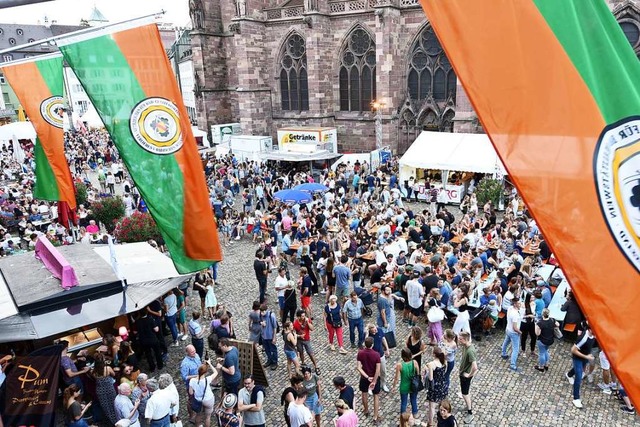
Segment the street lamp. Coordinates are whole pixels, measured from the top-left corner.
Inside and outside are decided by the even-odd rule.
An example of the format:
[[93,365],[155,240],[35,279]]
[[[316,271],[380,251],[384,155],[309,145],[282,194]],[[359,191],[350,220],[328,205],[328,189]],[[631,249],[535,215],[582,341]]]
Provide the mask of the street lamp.
[[373,100],[370,105],[372,109],[375,113],[375,122],[376,144],[376,149],[380,149],[383,144],[383,139],[382,116],[382,110],[385,106],[385,104],[377,100]]

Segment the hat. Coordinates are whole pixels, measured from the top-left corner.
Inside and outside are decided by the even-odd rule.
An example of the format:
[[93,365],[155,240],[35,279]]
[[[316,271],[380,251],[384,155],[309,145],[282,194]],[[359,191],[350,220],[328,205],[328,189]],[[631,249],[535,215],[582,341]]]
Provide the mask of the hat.
[[223,400],[222,404],[225,409],[227,409],[235,407],[237,403],[237,396],[232,393],[228,393],[230,394],[226,394]]
[[413,271],[413,277],[416,278],[420,277],[420,272],[416,270],[417,271]]
[[404,266],[405,270],[405,271],[409,272],[413,270],[414,266],[412,264],[408,264]]

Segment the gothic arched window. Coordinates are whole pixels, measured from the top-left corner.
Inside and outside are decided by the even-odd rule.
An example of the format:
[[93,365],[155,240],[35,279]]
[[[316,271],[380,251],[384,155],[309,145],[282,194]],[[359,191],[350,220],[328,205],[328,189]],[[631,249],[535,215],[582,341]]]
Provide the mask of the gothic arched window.
[[456,76],[432,28],[428,26],[422,32],[415,42],[410,51],[410,56],[407,86],[409,94],[413,100],[421,101],[431,95],[436,102],[445,101],[451,94],[455,101],[456,87]]
[[340,55],[339,85],[340,89],[340,111],[369,111],[371,108],[370,104],[376,98],[376,51],[375,44],[368,32],[361,28],[356,28],[350,34],[343,50]]
[[281,100],[281,104],[282,110],[288,110],[297,111],[309,109],[308,83],[306,47],[304,39],[299,35],[294,33],[287,38],[282,50],[279,63],[280,67],[279,80],[280,78]]

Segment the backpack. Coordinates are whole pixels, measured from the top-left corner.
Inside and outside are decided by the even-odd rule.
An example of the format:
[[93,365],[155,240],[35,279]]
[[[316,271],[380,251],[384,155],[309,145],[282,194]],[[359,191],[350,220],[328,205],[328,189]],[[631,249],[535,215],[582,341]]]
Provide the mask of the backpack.
[[270,322],[273,322],[275,318],[275,333],[278,334],[281,332],[281,329],[279,321],[275,317],[275,316],[272,311],[268,311],[267,314],[269,316]]

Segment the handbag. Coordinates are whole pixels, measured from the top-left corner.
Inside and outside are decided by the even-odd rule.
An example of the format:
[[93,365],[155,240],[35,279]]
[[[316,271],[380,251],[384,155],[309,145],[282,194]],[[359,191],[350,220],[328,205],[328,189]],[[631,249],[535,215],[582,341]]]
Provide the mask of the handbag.
[[440,307],[434,306],[428,310],[427,315],[428,320],[430,323],[434,323],[441,322],[445,317],[445,313]]
[[556,339],[561,339],[563,338],[563,334],[559,327],[554,327],[554,335]]
[[397,347],[397,344],[395,334],[393,331],[389,331],[385,332],[384,337],[387,343],[387,345],[389,349]]
[[[413,365],[414,369],[414,373],[411,379],[410,389],[412,393],[416,393],[423,390],[425,388],[420,375],[415,369],[415,365]],[[413,359],[412,361],[412,365],[414,363]]]
[[[193,412],[197,413],[201,412],[203,408],[203,404],[202,400],[206,392],[206,386],[207,388],[206,380],[205,378],[205,388],[203,391],[202,399],[198,400],[195,396],[195,392],[191,397],[190,402],[190,406]],[[200,381],[198,381],[199,385]]]

